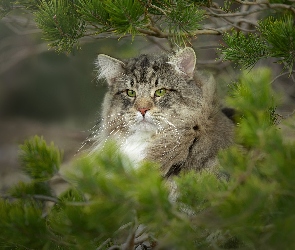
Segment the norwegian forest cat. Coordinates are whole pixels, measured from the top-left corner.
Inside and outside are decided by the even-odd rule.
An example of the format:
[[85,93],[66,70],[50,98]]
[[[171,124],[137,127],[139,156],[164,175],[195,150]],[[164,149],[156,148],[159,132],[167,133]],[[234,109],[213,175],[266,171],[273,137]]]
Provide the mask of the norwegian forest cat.
[[136,166],[142,160],[151,160],[159,163],[161,167],[161,172],[164,177],[169,177],[179,173],[180,171],[209,169],[213,170],[216,164],[216,156],[219,150],[225,148],[231,144],[234,124],[222,111],[216,95],[216,86],[212,77],[201,74],[195,71],[196,55],[192,48],[187,47],[173,54],[163,55],[142,55],[124,62],[102,54],[98,56],[96,63],[99,70],[98,78],[105,78],[108,84],[108,91],[103,102],[101,127],[94,137],[94,143],[91,150],[96,152],[109,139],[114,140],[122,152],[129,156]]

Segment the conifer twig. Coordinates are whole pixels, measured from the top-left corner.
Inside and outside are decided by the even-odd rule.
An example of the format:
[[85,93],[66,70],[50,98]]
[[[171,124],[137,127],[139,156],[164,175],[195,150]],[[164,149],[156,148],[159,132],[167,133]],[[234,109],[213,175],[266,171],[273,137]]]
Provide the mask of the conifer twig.
[[269,3],[268,1],[266,2],[251,2],[238,0],[234,0],[234,1],[243,5],[254,5],[258,6],[265,5],[269,8],[274,9],[286,9],[290,10],[295,13],[295,9],[294,6],[285,4],[277,3]]
[[32,195],[31,197],[38,200],[48,201],[56,203],[60,202],[59,201],[59,199],[58,198],[42,195]]
[[149,1],[148,0],[148,5],[153,8],[159,11],[166,16],[167,16],[167,14],[164,10],[159,7],[154,5]]
[[210,13],[206,13],[210,16],[219,17],[232,17],[245,16],[266,10],[266,8],[261,8],[249,11],[239,12],[231,13],[227,13],[225,12],[221,14],[217,13],[213,11],[212,10],[211,8],[207,8],[207,10],[211,9],[211,15]]
[[[32,198],[37,200],[48,201],[56,203],[60,202],[59,201],[59,199],[54,197],[42,195],[25,195],[22,197],[27,198]],[[1,195],[0,197],[4,199],[11,199],[13,200],[21,198],[19,197],[15,197],[10,195],[4,194],[5,195]]]
[[295,70],[293,70],[290,72],[291,71],[284,72],[278,75],[274,78],[273,77],[272,81],[269,83],[272,84],[279,78],[285,75],[290,74],[291,75],[295,73]]
[[[181,34],[180,32],[180,36],[184,36],[185,35],[189,37],[191,37],[199,35],[221,35],[224,30],[222,29],[199,29],[201,30],[197,30],[188,35],[186,34]],[[142,29],[138,28],[137,30],[141,33],[147,35],[156,37],[161,38],[168,38],[173,36],[173,34],[163,33],[162,31],[158,30],[157,32],[153,32],[145,29]],[[153,27],[153,31],[155,31],[157,29]]]

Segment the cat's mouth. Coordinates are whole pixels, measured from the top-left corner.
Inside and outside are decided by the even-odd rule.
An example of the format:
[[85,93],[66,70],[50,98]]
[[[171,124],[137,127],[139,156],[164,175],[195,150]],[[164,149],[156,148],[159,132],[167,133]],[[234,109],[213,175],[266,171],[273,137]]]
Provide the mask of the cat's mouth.
[[148,120],[149,119],[144,118],[136,124],[136,128],[137,130],[148,131],[152,131],[156,130],[156,128],[155,124]]
[[157,127],[153,121],[151,117],[147,116],[143,117],[141,117],[137,119],[136,123],[133,125],[133,129],[137,131],[144,131],[149,132],[156,131],[157,129]]

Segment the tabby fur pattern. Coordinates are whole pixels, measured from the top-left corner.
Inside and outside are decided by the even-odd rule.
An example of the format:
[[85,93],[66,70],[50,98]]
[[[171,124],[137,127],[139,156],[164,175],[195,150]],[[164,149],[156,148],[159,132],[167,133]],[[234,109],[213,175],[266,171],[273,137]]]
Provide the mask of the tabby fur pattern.
[[91,149],[92,153],[102,148],[106,141],[113,140],[117,143],[119,149],[131,159],[137,167],[142,160],[150,160],[159,163],[161,172],[164,177],[169,177],[177,174],[182,171],[209,169],[214,169],[217,163],[216,157],[219,150],[227,147],[232,144],[234,123],[222,112],[217,96],[215,80],[210,76],[199,72],[195,69],[196,55],[192,48],[187,47],[171,54],[155,55],[144,55],[124,61],[124,62],[102,54],[98,55],[96,63],[98,70],[98,79],[105,78],[109,86],[103,103],[101,127],[93,138],[94,142]]

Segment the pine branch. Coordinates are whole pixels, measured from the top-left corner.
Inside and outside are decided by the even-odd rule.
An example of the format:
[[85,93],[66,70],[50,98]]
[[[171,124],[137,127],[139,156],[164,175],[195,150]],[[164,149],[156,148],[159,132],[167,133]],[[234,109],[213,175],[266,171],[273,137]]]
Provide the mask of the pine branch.
[[[260,12],[265,10],[267,9],[259,8],[261,9],[256,9],[242,12],[226,13],[226,12],[221,14],[213,12],[213,11],[211,8],[210,11],[212,13],[207,14],[210,16],[219,17],[233,17],[246,16],[257,13],[258,12]],[[214,11],[216,11],[215,8]]]
[[74,4],[70,1],[66,0],[56,0],[48,1],[42,0],[41,6],[39,11],[35,13],[36,19],[35,19],[38,25],[43,31],[43,35],[45,39],[52,42],[50,45],[52,47],[56,47],[57,51],[61,52],[62,51],[70,52],[75,44],[78,44],[78,39],[82,38],[86,28],[84,21],[80,19],[80,15],[77,11]]
[[242,33],[240,33],[233,31],[232,34],[225,33],[223,38],[227,46],[223,46],[219,49],[224,57],[224,60],[229,60],[241,65],[242,67],[246,68],[252,68],[256,63],[260,59],[268,57],[269,55],[267,44],[257,35],[251,33],[247,36]]
[[295,60],[295,38],[294,21],[292,16],[287,15],[283,17],[278,19],[270,17],[263,21],[259,22],[259,31],[261,32],[262,36],[270,45],[270,56],[282,59],[278,62],[286,61],[286,66],[291,73]]
[[[290,74],[294,75],[295,74],[295,70],[290,71],[292,72],[287,71],[289,72],[284,72],[280,74],[273,78],[271,82],[270,81],[270,85],[271,85],[279,78],[285,75],[289,74],[290,76]],[[294,80],[293,78],[293,82],[295,82]]]
[[[42,195],[38,195],[36,194],[34,195],[29,195],[18,197],[20,198],[33,199],[37,200],[53,202],[57,204],[58,202],[59,204],[59,200],[57,198],[49,196]],[[14,196],[5,194],[0,196],[2,197],[0,198],[4,199],[12,201],[12,200],[16,200],[17,198]]]
[[[200,30],[196,30],[193,32],[192,32],[189,34],[182,32],[178,32],[178,36],[183,37],[187,37],[192,38],[196,36],[203,35],[221,35],[224,30],[212,29],[204,29]],[[153,27],[149,27],[152,31],[147,30],[143,29],[138,29],[139,32],[145,35],[161,38],[173,38],[174,36],[173,34],[165,33]]]
[[19,157],[23,167],[23,170],[32,178],[36,180],[47,180],[53,177],[54,173],[55,175],[59,169],[60,163],[61,163],[62,155],[58,148],[55,147],[53,143],[48,147],[45,141],[42,137],[35,136],[33,139],[27,140],[24,144],[20,146],[21,151]]
[[252,6],[256,5],[261,6],[266,5],[268,8],[273,9],[280,9],[289,10],[295,13],[295,7],[291,5],[285,4],[274,3],[264,2],[252,2],[237,0],[233,0],[236,2],[243,5],[248,5]]

